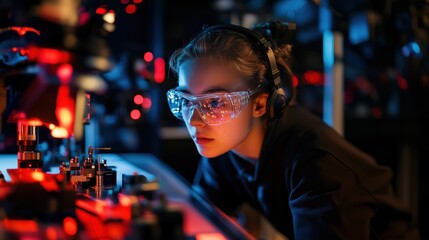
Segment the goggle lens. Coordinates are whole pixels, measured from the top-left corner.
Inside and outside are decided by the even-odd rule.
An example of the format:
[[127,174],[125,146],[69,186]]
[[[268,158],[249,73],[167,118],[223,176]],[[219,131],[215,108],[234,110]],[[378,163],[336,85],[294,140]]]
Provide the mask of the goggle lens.
[[221,125],[237,117],[247,104],[250,95],[248,91],[244,91],[227,93],[219,93],[207,94],[196,96],[190,95],[174,89],[167,91],[168,104],[173,115],[182,120],[188,121],[193,113],[194,110],[197,109],[203,121],[209,125]]

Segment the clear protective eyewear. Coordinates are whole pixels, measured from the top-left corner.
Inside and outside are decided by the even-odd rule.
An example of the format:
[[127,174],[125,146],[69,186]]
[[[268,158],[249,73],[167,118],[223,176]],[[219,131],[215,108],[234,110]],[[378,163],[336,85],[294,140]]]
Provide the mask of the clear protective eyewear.
[[201,118],[206,124],[214,126],[226,123],[237,117],[247,105],[250,97],[261,90],[266,85],[261,85],[252,91],[248,90],[246,91],[228,92],[212,93],[193,96],[176,89],[172,89],[167,92],[167,98],[170,109],[174,116],[181,120],[188,121],[192,115],[195,109],[197,109]]

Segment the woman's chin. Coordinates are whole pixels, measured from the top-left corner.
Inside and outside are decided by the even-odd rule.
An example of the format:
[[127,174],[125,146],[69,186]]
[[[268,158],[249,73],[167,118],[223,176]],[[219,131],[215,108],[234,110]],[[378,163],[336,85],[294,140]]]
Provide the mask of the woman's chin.
[[198,148],[198,151],[201,156],[208,158],[212,158],[217,157],[223,154],[225,152],[215,151],[210,151],[206,149],[202,149]]

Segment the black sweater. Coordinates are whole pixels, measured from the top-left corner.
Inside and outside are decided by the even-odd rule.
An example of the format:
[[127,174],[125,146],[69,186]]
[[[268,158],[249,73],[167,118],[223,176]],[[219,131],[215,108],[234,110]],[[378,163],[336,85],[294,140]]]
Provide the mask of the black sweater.
[[255,165],[230,152],[212,159],[202,158],[194,180],[195,188],[226,213],[230,212],[246,201],[261,212],[276,228],[290,239],[398,239],[419,239],[417,232],[410,224],[411,218],[410,214],[403,204],[394,194],[391,184],[392,173],[390,169],[376,164],[375,160],[352,145],[320,119],[299,106],[287,107],[282,118],[267,129],[259,159]]

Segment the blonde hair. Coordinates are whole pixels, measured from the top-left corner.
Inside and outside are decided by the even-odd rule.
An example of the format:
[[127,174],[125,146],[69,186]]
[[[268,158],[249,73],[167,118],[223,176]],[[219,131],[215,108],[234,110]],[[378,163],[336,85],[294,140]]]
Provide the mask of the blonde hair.
[[[267,65],[266,58],[257,46],[249,38],[242,34],[234,31],[218,29],[211,31],[204,31],[198,35],[188,44],[184,48],[178,49],[172,54],[169,64],[172,71],[177,74],[181,65],[188,60],[203,58],[208,58],[224,64],[240,74],[244,79],[253,80],[248,85],[255,86],[266,80],[267,70]],[[292,74],[290,63],[290,58],[292,46],[288,44],[275,49],[274,51],[281,77],[282,82],[286,81],[290,81]]]

